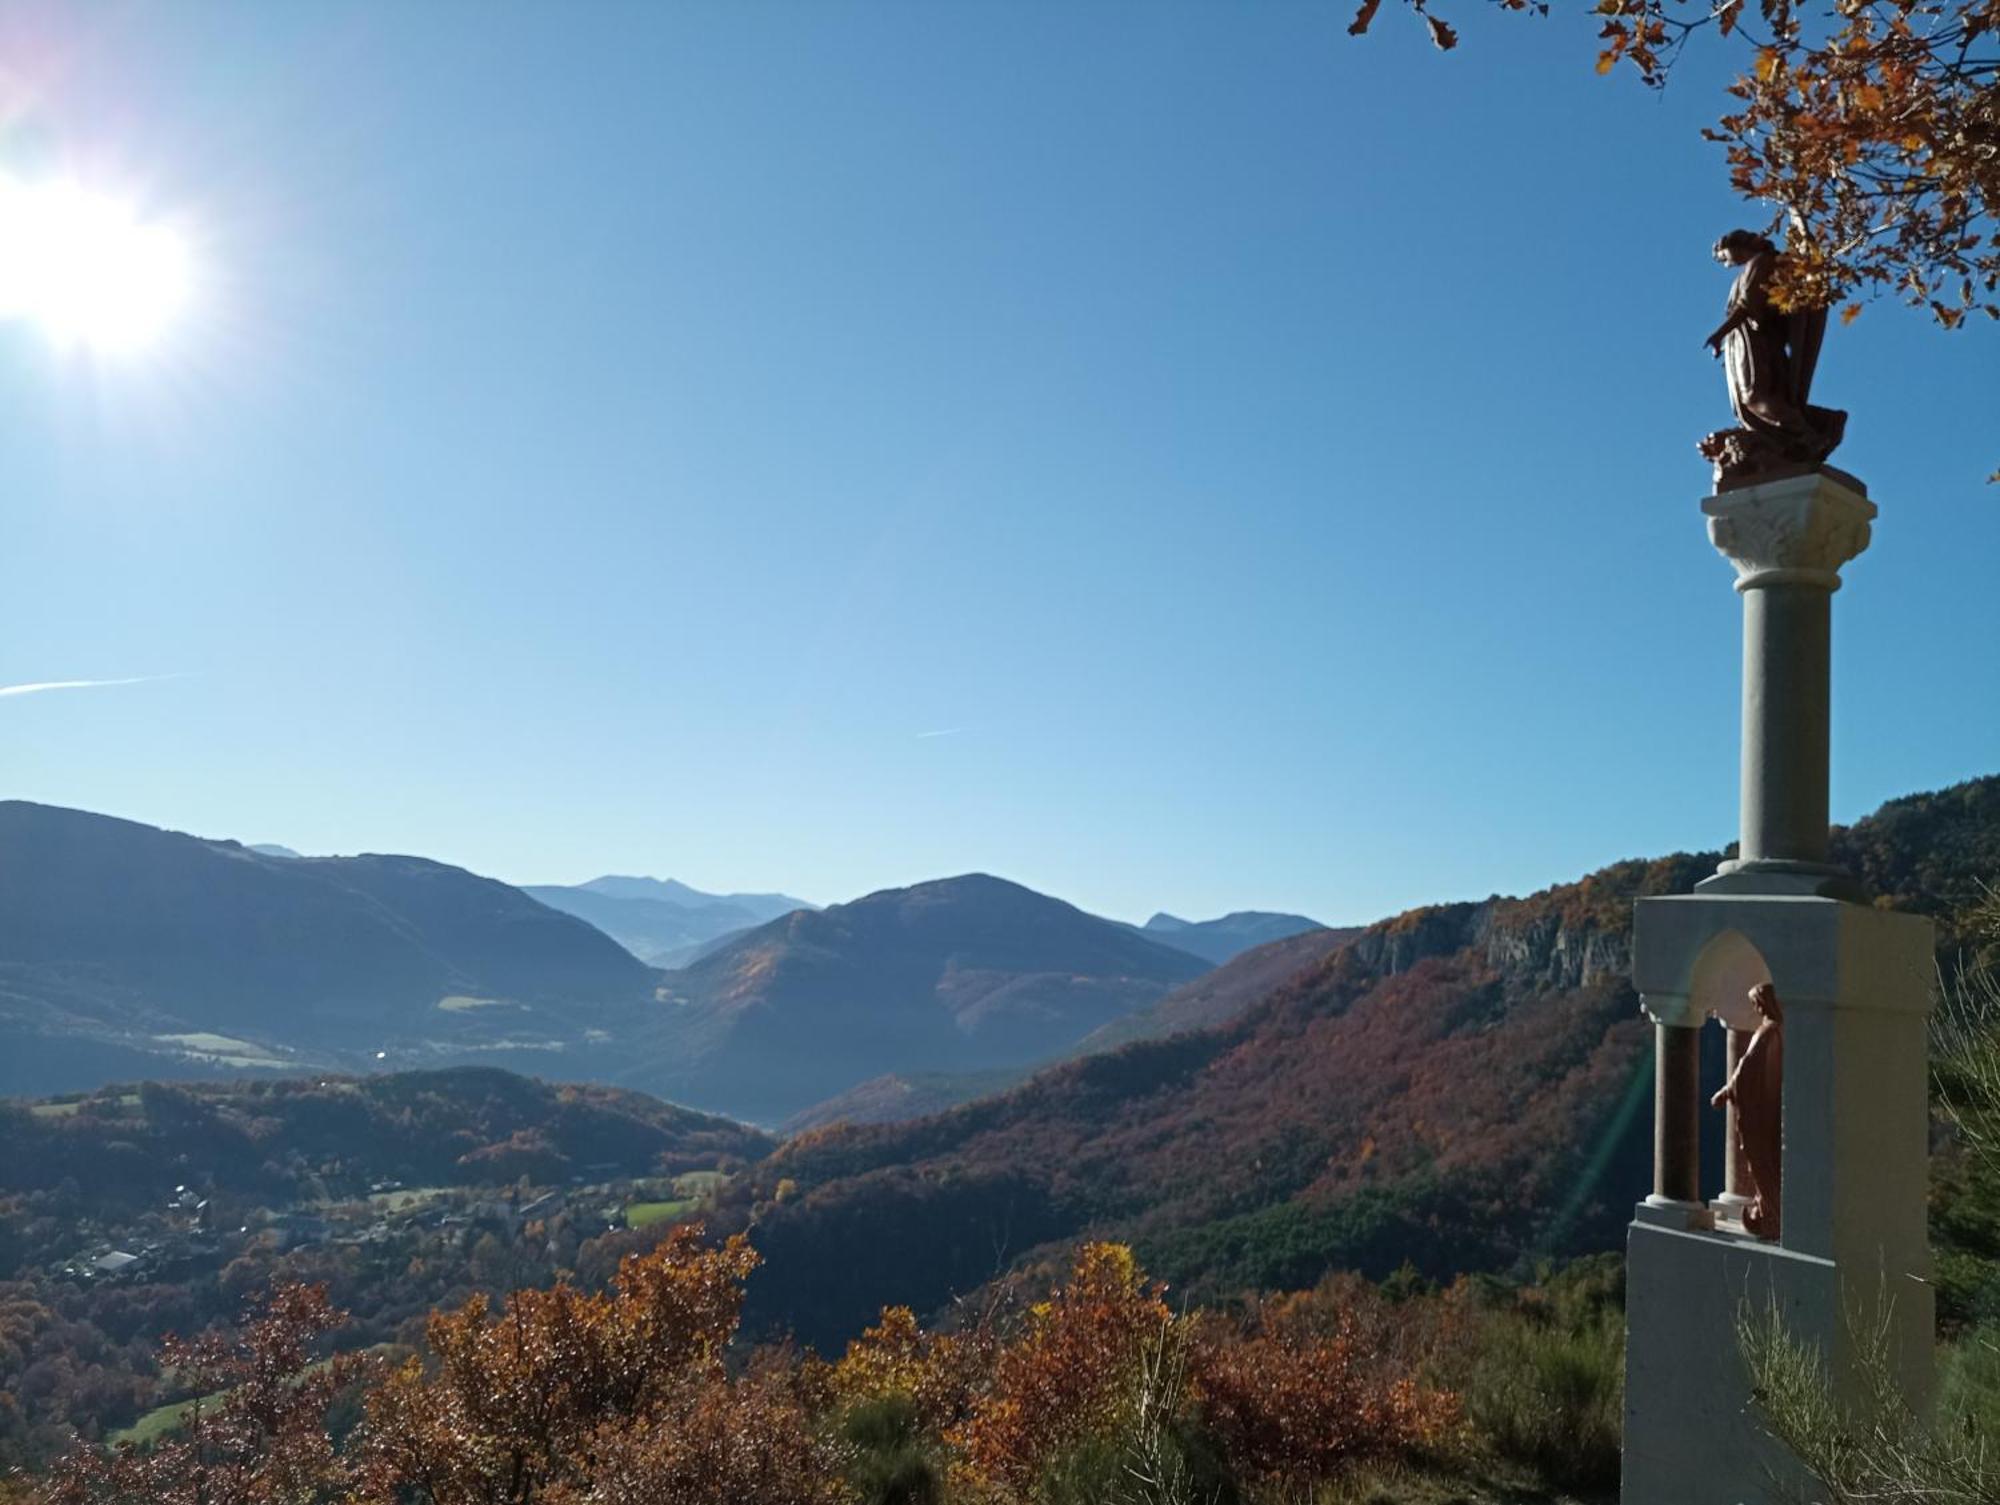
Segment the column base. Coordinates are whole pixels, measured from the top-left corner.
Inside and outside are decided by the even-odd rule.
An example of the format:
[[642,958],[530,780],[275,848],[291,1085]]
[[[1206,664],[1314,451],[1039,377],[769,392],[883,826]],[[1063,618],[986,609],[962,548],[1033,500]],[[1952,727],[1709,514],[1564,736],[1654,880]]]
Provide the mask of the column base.
[[1820,897],[1867,904],[1872,897],[1864,884],[1850,874],[1831,864],[1772,858],[1739,859],[1724,860],[1713,875],[1696,884],[1697,891],[1705,894],[1777,897]]
[[1652,1194],[1635,1207],[1634,1222],[1653,1227],[1682,1231],[1708,1231],[1714,1227],[1714,1218],[1710,1209],[1699,1202],[1684,1201]]
[[1728,1231],[1742,1230],[1744,1211],[1749,1207],[1751,1199],[1736,1193],[1724,1192],[1708,1204],[1713,1226]]

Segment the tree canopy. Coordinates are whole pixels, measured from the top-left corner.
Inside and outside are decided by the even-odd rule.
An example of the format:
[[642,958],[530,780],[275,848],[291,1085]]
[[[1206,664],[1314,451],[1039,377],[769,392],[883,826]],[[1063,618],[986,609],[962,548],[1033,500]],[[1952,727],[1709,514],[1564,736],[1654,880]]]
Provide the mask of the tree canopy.
[[[1704,134],[1724,147],[1733,188],[1768,209],[1768,230],[1784,231],[1787,253],[1772,291],[1782,307],[1834,307],[1851,321],[1867,297],[1889,293],[1929,312],[1945,328],[1959,328],[1974,311],[2000,320],[2000,0],[1833,0],[1815,8],[1784,0],[1595,0],[1602,45],[1595,64],[1600,74],[1630,67],[1649,88],[1663,88],[1690,40],[1703,30],[1742,50],[1741,72],[1729,89],[1732,102]],[[1406,0],[1440,50],[1458,46],[1457,31],[1423,0]],[[1368,32],[1382,0],[1363,0],[1349,32]],[[1546,0],[1492,0],[1504,10],[1548,15]]]

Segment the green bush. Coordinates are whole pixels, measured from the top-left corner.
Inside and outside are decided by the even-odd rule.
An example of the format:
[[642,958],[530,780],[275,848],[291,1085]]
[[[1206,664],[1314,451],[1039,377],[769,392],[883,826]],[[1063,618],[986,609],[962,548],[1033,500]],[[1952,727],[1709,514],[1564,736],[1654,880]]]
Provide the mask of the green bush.
[[1140,1451],[1131,1439],[1095,1439],[1056,1459],[1036,1484],[1032,1497],[1036,1505],[1235,1505],[1239,1495],[1218,1464],[1197,1441],[1178,1429],[1171,1429],[1159,1443]]
[[2000,1437],[2000,1326],[1987,1325],[1962,1332],[1954,1342],[1940,1346],[1935,1411],[1943,1428],[1983,1439]]
[[895,1395],[854,1405],[840,1418],[839,1435],[853,1452],[847,1475],[862,1505],[943,1505],[947,1499],[943,1470],[927,1442],[914,1403],[908,1396]]
[[1623,1325],[1612,1312],[1601,1312],[1573,1323],[1510,1312],[1487,1315],[1463,1390],[1468,1416],[1478,1434],[1498,1457],[1526,1467],[1552,1488],[1592,1493],[1616,1490],[1619,1481],[1622,1415]]

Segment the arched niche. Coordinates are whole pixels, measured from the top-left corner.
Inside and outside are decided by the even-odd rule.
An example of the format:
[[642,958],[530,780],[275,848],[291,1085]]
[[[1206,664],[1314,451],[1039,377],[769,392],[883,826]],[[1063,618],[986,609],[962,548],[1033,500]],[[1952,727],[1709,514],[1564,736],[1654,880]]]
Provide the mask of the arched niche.
[[1696,1022],[1713,1015],[1732,1031],[1754,1031],[1760,1018],[1747,1000],[1751,988],[1772,981],[1772,974],[1760,950],[1739,931],[1732,929],[1719,932],[1704,945],[1691,971],[1689,985],[1689,1012]]

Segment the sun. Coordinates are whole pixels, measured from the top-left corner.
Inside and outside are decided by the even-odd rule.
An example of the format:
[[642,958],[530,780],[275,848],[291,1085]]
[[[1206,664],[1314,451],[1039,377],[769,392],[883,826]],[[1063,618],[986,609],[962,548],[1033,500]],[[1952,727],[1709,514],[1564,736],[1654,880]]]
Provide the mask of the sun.
[[133,205],[67,181],[24,183],[0,177],[0,317],[32,320],[57,346],[113,354],[134,354],[154,344],[175,322],[189,300],[192,270],[185,240],[170,226],[143,218]]

